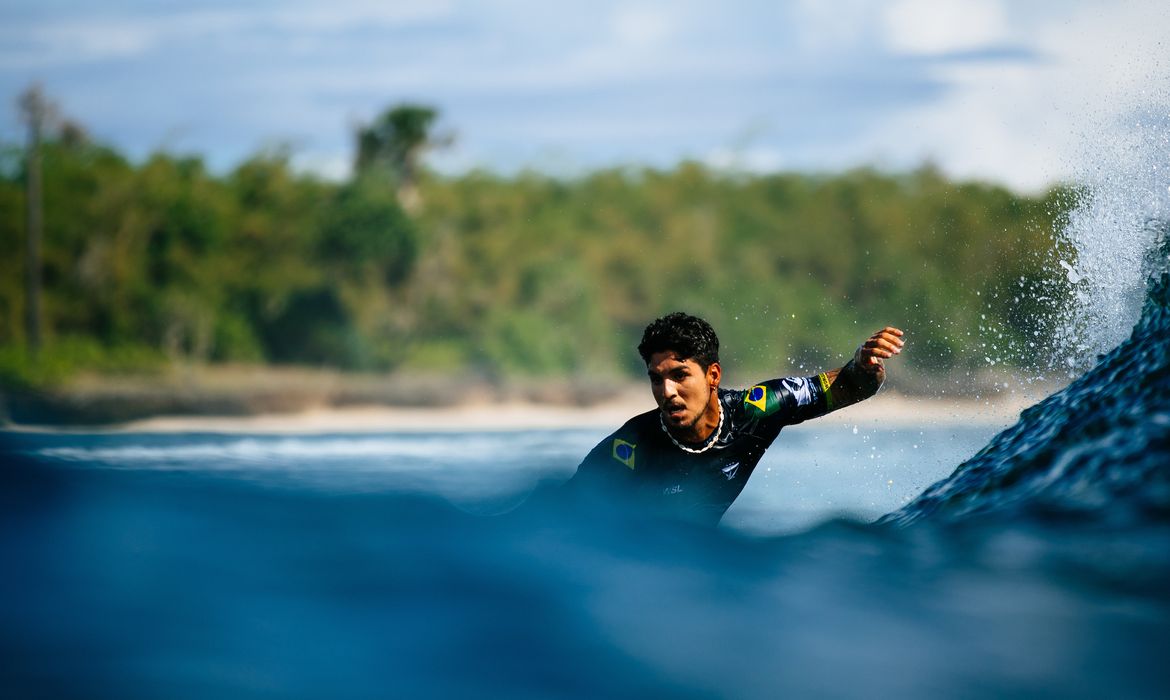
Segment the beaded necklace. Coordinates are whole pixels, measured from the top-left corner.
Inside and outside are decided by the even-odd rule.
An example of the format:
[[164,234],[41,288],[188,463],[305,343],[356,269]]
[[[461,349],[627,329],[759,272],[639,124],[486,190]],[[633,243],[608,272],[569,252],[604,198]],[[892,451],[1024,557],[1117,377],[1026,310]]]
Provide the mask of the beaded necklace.
[[706,452],[716,444],[721,433],[724,422],[724,412],[722,406],[722,402],[717,400],[719,408],[719,419],[718,424],[715,430],[707,440],[705,445],[700,448],[694,448],[688,447],[680,443],[669,431],[660,412],[660,425],[662,429],[668,436],[675,446],[689,453],[696,454],[700,454]]

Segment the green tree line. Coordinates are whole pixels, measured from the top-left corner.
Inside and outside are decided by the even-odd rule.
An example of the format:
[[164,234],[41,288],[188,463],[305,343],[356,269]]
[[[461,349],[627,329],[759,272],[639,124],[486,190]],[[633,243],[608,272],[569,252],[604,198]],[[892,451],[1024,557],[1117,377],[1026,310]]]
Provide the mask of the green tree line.
[[[136,164],[106,145],[49,134],[41,148],[44,210],[43,261],[44,350],[37,357],[26,351],[24,266],[25,156],[19,144],[3,145],[0,162],[0,377],[8,383],[57,380],[75,370],[137,371],[174,362],[292,364],[379,371],[475,371],[489,376],[640,375],[634,346],[647,320],[677,308],[706,316],[720,332],[725,360],[748,373],[813,368],[842,359],[867,334],[886,322],[904,327],[916,346],[906,360],[924,369],[943,370],[1028,360],[1046,329],[1055,227],[1071,199],[1064,189],[1027,197],[990,183],[951,181],[930,166],[894,175],[864,168],[836,174],[728,174],[689,162],[667,170],[635,168],[602,170],[571,179],[529,172],[507,177],[480,171],[454,176],[437,176],[392,142],[378,158],[379,135],[394,125],[386,118],[361,133],[354,177],[339,183],[297,172],[285,150],[260,152],[227,173],[211,173],[201,158],[160,153]],[[386,169],[386,163],[408,164],[409,183]],[[435,114],[422,113],[424,131]]]

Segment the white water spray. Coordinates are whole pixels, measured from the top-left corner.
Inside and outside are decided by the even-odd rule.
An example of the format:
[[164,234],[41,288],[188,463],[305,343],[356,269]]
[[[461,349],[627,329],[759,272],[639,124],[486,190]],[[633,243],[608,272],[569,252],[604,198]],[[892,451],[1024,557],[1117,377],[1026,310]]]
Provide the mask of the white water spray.
[[1078,183],[1084,187],[1060,237],[1068,245],[1070,254],[1058,262],[1062,269],[1055,272],[1066,277],[1070,296],[1054,339],[1058,362],[1072,371],[1083,370],[1128,337],[1141,312],[1148,276],[1157,268],[1163,269],[1168,261],[1155,259],[1157,237],[1165,234],[1170,218],[1170,108],[1163,106],[1156,110],[1147,110],[1127,120],[1125,128],[1117,129],[1109,139],[1096,139],[1085,148],[1084,164]]

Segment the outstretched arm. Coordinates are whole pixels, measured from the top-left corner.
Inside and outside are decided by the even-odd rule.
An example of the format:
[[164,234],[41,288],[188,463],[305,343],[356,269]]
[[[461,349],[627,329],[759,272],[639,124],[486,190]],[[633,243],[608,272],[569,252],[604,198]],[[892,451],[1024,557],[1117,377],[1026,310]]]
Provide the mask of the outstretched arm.
[[892,327],[887,327],[872,335],[857,350],[853,358],[841,369],[824,372],[819,378],[826,395],[829,410],[834,410],[863,400],[875,394],[885,380],[884,361],[900,353],[904,344],[902,331]]

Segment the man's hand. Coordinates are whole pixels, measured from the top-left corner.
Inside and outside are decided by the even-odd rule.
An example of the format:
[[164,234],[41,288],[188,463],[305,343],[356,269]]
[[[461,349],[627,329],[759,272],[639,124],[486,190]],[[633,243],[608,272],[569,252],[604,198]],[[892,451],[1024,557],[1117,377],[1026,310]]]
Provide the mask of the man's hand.
[[857,350],[854,357],[855,365],[864,371],[873,374],[879,374],[884,370],[883,361],[900,353],[904,343],[902,339],[903,332],[897,328],[887,327],[871,335]]
[[831,411],[859,402],[874,395],[882,385],[885,379],[884,361],[900,353],[904,343],[902,339],[903,332],[897,328],[887,327],[872,335],[857,350],[852,360],[842,368],[821,373],[822,388],[827,382],[826,403]]

